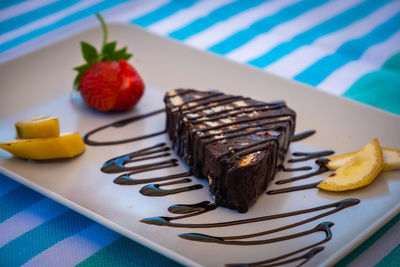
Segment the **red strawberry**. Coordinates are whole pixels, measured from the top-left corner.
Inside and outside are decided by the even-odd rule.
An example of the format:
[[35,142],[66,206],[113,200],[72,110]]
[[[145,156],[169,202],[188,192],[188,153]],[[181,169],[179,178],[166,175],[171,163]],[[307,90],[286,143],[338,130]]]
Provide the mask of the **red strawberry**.
[[102,25],[104,35],[102,48],[100,53],[91,45],[85,42],[81,42],[81,47],[84,59],[87,60],[85,64],[75,68],[78,74],[74,82],[74,88],[79,90],[84,101],[89,107],[101,111],[123,111],[132,108],[140,99],[143,94],[145,87],[142,79],[138,73],[127,61],[132,55],[126,52],[126,47],[116,51],[116,42],[107,43],[107,28],[101,16],[98,13],[97,15]]

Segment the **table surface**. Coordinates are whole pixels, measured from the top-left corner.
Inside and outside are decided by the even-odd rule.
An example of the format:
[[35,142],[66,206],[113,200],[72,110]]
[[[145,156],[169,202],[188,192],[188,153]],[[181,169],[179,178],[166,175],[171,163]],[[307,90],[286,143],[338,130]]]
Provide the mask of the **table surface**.
[[[242,64],[248,64],[279,76],[305,83],[323,91],[349,98],[400,115],[400,1],[372,0],[335,0],[329,1],[267,0],[204,0],[200,1],[176,0],[129,1],[119,0],[56,1],[52,0],[25,1],[17,0],[0,3],[0,62],[1,64],[99,24],[93,14],[100,12],[107,22],[134,24],[150,32],[173,39],[201,50],[207,50]],[[0,174],[0,264],[8,266],[69,265],[164,266],[179,266],[179,264],[133,241],[114,232],[20,184],[5,176]],[[362,266],[398,266],[400,262],[400,215],[399,214],[341,261],[337,265]]]

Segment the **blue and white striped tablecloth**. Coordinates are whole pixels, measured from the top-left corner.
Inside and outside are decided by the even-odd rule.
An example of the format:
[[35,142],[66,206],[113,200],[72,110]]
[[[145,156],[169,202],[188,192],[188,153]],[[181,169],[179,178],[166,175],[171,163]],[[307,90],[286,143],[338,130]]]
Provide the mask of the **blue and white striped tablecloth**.
[[[268,72],[314,86],[319,90],[350,98],[396,114],[400,115],[400,0],[194,0],[83,0],[11,0],[0,2],[0,64],[99,24],[93,15],[100,11],[107,21],[134,24],[146,30],[178,41],[201,50],[207,50],[240,63],[254,66]],[[69,266],[73,265],[90,266],[177,266],[180,265],[100,225],[0,174],[0,266]],[[339,265],[362,266],[400,266],[400,214],[339,263]]]

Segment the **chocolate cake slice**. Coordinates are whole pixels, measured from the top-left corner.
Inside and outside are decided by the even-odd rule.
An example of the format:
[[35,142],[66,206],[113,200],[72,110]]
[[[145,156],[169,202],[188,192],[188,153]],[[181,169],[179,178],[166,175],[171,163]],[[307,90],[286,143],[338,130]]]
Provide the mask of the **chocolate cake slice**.
[[280,101],[267,103],[240,96],[229,95],[214,91],[201,91],[190,89],[177,89],[166,94],[164,101],[166,105],[167,121],[167,131],[172,142],[172,147],[186,162],[195,176],[209,178],[209,191],[214,196],[216,204],[243,212],[247,211],[255,202],[258,197],[265,191],[268,185],[273,179],[278,167],[282,164],[295,128],[296,113]]

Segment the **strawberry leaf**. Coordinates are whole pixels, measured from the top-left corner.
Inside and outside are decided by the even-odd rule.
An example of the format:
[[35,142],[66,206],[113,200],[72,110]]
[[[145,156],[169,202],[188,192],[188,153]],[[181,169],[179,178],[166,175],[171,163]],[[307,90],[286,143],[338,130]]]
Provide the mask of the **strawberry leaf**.
[[79,74],[75,77],[74,82],[74,89],[78,91],[79,91],[79,84],[82,78],[83,74],[84,73],[77,73]]
[[90,63],[86,63],[88,64],[81,65],[77,67],[74,68],[78,73],[76,77],[75,76],[74,85],[74,89],[78,90],[79,92],[79,84],[81,79],[83,75],[91,66],[91,64]]
[[99,57],[98,53],[95,47],[94,47],[88,43],[84,42],[81,42],[81,48],[84,59],[89,63],[93,63],[97,61]]
[[114,60],[120,60],[124,59],[127,60],[131,58],[132,56],[132,54],[127,53],[127,47],[125,47],[121,49],[116,51],[114,54]]
[[115,52],[116,46],[116,41],[108,43],[102,48],[101,56],[102,60],[109,61],[113,60],[113,57]]
[[74,68],[74,70],[78,71],[79,72],[85,72],[88,68],[89,70],[90,64],[85,64]]

